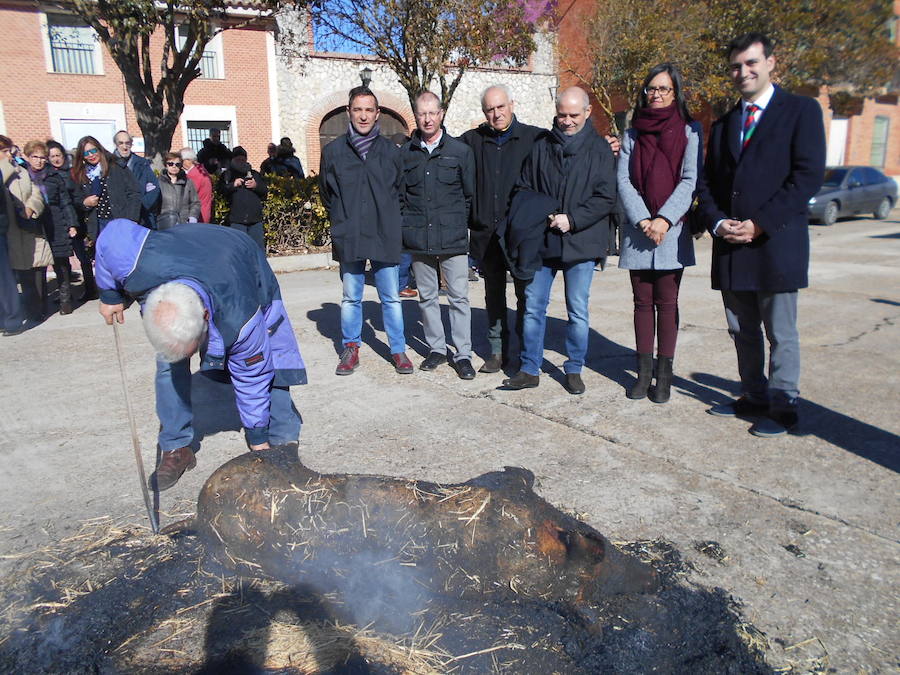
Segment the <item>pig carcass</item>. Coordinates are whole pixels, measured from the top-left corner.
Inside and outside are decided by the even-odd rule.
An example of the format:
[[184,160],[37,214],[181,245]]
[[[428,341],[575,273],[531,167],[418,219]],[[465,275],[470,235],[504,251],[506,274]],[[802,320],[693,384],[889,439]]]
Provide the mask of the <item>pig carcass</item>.
[[274,451],[241,455],[220,467],[206,482],[199,497],[196,528],[218,558],[244,568],[259,569],[272,577],[321,592],[384,594],[420,604],[440,595],[479,597],[497,593],[519,595],[530,599],[592,605],[613,594],[655,591],[658,582],[652,568],[616,549],[604,536],[586,524],[550,505],[533,491],[534,474],[522,468],[509,468],[450,485],[372,475],[319,474],[296,461]]

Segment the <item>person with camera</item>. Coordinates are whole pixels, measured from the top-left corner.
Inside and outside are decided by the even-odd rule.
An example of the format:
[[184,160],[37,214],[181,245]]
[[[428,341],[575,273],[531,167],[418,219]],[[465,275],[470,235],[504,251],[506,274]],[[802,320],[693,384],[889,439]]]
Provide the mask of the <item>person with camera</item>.
[[235,146],[229,167],[224,173],[222,179],[223,191],[229,205],[230,210],[227,221],[228,226],[246,233],[265,251],[265,236],[263,222],[263,207],[268,185],[262,175],[253,169],[247,160],[246,151],[240,146]]

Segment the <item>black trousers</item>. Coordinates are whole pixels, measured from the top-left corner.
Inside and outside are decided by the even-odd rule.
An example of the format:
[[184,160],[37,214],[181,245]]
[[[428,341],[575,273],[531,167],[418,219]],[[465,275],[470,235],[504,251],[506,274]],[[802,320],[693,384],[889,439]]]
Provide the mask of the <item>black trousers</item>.
[[[503,362],[507,362],[510,357],[518,354],[519,349],[511,350],[507,302],[507,265],[496,234],[492,236],[480,263],[480,267],[485,286],[485,301],[488,325],[488,340],[492,353],[501,355]],[[528,281],[514,278],[514,288],[516,299],[516,310],[514,328],[520,348],[522,344],[523,325],[525,310],[525,291]]]

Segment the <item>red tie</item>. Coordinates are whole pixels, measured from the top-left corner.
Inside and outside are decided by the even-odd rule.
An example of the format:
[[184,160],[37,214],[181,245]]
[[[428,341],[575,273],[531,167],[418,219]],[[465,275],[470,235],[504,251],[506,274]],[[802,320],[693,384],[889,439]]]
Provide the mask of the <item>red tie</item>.
[[757,105],[753,104],[747,105],[747,116],[743,126],[743,140],[742,149],[746,148],[758,124],[758,113],[760,109]]

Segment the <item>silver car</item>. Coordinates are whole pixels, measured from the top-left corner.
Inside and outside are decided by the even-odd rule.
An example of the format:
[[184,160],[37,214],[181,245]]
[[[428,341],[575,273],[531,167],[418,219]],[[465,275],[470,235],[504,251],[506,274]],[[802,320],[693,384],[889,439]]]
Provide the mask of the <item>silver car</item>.
[[826,167],[824,183],[818,194],[809,200],[808,212],[811,220],[818,221],[825,225],[832,225],[840,217],[870,212],[878,219],[886,219],[897,202],[898,187],[895,181],[872,167],[856,166]]

